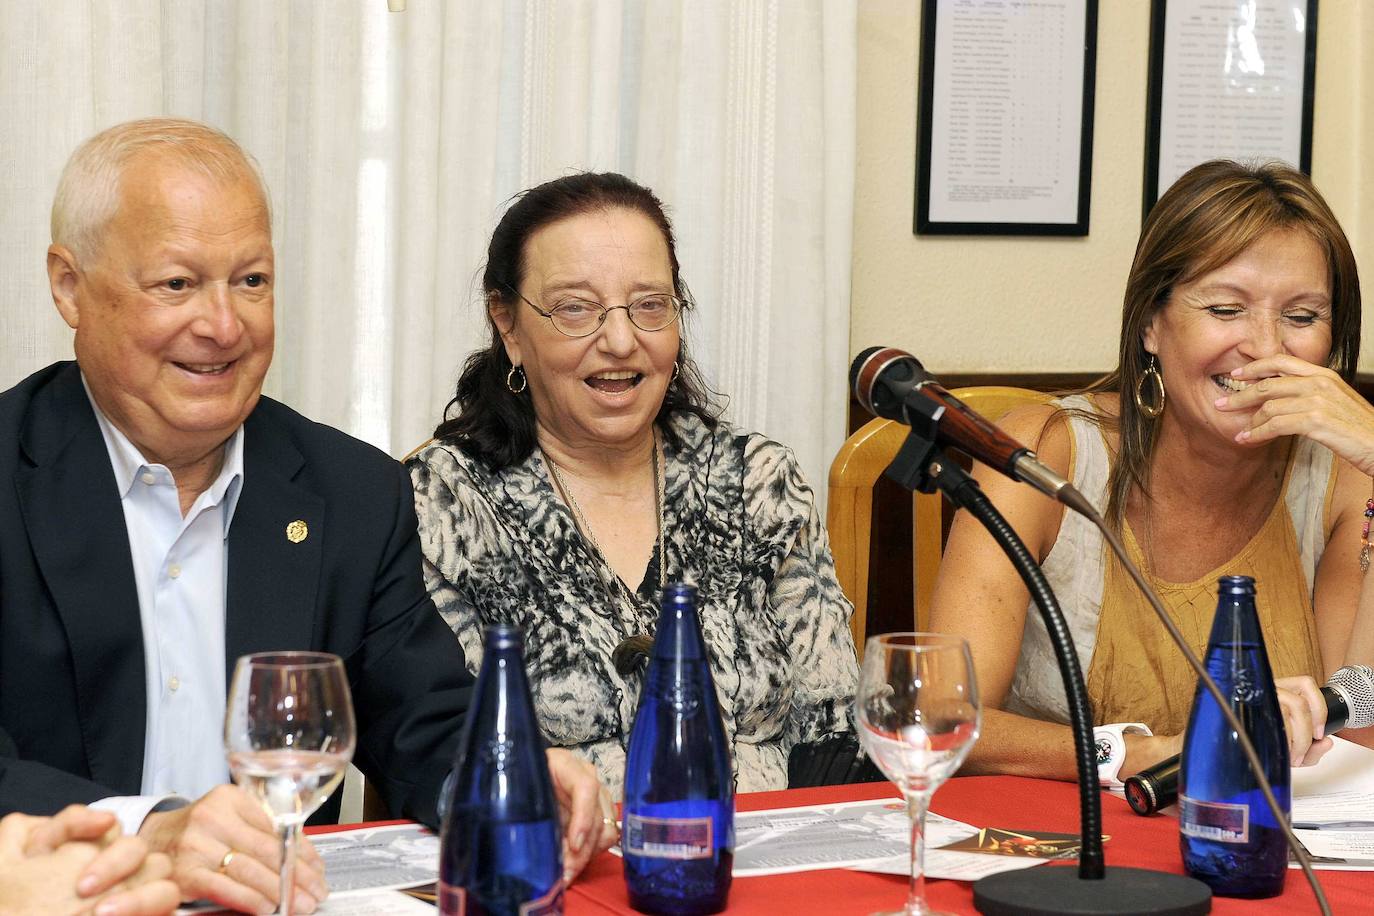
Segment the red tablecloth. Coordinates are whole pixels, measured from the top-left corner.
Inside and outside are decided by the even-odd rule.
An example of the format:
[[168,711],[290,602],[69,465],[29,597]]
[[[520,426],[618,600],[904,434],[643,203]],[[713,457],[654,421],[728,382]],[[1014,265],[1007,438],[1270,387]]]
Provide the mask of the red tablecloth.
[[[773,876],[734,879],[730,896],[729,913],[790,914],[821,912],[834,916],[898,909],[906,898],[905,878],[834,869]],[[934,796],[932,811],[976,825],[1077,833],[1079,829],[1076,784],[1005,776],[950,779]],[[1103,794],[1103,832],[1111,837],[1105,848],[1108,865],[1124,865],[1182,874],[1176,820],[1168,816],[1138,817],[1121,799]],[[630,913],[620,859],[605,853],[595,860],[567,892],[567,915]],[[737,800],[739,811],[896,796],[889,783],[741,795]],[[1314,897],[1300,871],[1290,870],[1284,895],[1259,902],[1214,898],[1213,913],[1317,913]],[[1374,912],[1374,873],[1319,871],[1318,876],[1335,914]],[[973,914],[971,883],[938,880],[926,882],[928,900],[937,908]],[[1074,867],[1069,863],[1036,867]]]

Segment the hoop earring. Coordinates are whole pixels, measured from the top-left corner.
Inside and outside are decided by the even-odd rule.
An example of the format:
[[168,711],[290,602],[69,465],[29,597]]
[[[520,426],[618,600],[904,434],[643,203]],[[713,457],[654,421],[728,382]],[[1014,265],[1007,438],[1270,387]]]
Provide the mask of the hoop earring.
[[672,375],[670,379],[670,386],[678,381],[680,374],[680,362],[675,361]]
[[[506,386],[511,393],[517,395],[525,391],[527,387],[527,379],[522,366],[512,366],[506,377]],[[518,372],[519,387],[516,387],[515,379]]]
[[[1166,395],[1161,373],[1158,368],[1155,356],[1151,354],[1149,364],[1137,384],[1135,394],[1135,402],[1142,415],[1151,420],[1157,419],[1164,411]],[[1147,381],[1154,390],[1153,395],[1148,402],[1144,396]]]

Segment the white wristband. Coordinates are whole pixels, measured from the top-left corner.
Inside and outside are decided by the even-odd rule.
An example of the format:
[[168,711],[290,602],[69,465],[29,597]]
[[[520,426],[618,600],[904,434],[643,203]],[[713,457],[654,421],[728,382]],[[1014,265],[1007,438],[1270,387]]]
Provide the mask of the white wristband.
[[1117,777],[1124,763],[1126,755],[1126,743],[1124,739],[1125,734],[1140,734],[1149,736],[1153,734],[1150,728],[1142,723],[1118,723],[1098,726],[1094,730],[1094,739],[1099,782],[1103,788],[1118,788],[1124,785]]

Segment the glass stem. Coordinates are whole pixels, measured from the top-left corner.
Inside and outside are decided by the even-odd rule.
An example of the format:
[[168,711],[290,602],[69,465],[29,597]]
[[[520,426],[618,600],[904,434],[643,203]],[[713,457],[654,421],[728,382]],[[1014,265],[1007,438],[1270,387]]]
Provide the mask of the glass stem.
[[298,827],[292,823],[279,828],[282,850],[282,861],[280,873],[280,895],[277,913],[283,916],[294,916],[294,874],[296,866]]
[[921,916],[930,912],[924,896],[924,887],[925,821],[928,805],[928,795],[923,792],[914,792],[907,795],[908,812],[911,822],[911,860],[908,898],[904,912],[906,916]]

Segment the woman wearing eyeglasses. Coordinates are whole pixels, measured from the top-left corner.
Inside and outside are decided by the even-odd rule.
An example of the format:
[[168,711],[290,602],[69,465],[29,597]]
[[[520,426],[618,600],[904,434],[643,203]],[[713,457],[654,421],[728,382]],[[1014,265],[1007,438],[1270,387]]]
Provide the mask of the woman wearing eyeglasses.
[[435,440],[410,460],[429,592],[463,645],[471,670],[480,663],[481,628],[501,621],[524,629],[531,684],[545,738],[590,758],[610,791],[620,793],[627,738],[641,690],[642,653],[648,649],[663,583],[688,580],[701,590],[700,613],[741,792],[787,787],[789,752],[844,744],[857,675],[848,604],[837,584],[824,528],[794,458],[786,447],[718,421],[680,329],[688,307],[670,225],[654,193],[619,174],[578,174],[524,192],[503,216],[491,240],[483,282],[492,330],[491,345],[469,357]]

